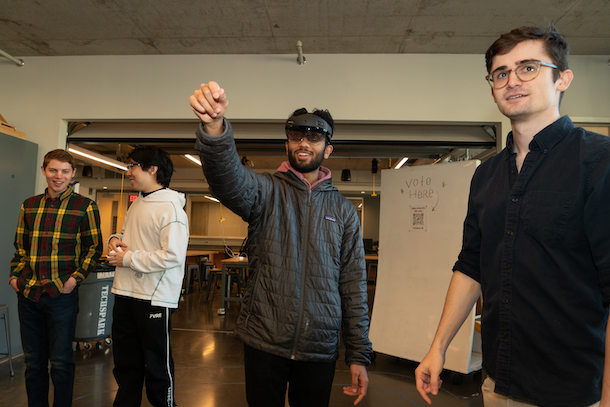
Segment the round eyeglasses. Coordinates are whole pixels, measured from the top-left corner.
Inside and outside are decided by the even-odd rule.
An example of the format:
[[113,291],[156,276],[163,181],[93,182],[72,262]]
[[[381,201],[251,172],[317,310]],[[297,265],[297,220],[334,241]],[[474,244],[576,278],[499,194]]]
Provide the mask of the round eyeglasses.
[[500,68],[496,70],[485,78],[493,89],[500,89],[506,87],[509,81],[510,72],[514,70],[515,74],[519,80],[526,82],[534,80],[538,75],[542,65],[554,69],[558,68],[555,64],[535,60],[524,62],[518,65],[513,69],[508,70],[504,68]]

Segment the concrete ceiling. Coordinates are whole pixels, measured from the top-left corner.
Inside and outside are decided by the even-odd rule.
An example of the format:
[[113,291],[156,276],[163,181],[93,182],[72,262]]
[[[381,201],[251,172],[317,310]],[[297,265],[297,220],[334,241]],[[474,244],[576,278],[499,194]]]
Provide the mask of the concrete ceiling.
[[482,54],[499,35],[521,25],[545,25],[552,20],[571,43],[572,55],[610,55],[610,0],[356,0],[224,0],[220,1],[180,0],[0,0],[0,49],[14,56],[219,54],[296,54],[296,41],[302,41],[304,54],[429,53]]
[[[546,25],[553,21],[569,40],[573,55],[610,55],[610,0],[373,0],[224,0],[215,2],[196,0],[0,0],[0,49],[16,57],[39,56],[96,55],[257,54],[297,54],[296,43],[302,41],[304,54],[446,53],[455,54],[482,54],[499,35],[521,25]],[[380,168],[387,168],[390,159],[399,153],[394,145],[387,153],[376,151],[365,157],[356,154],[340,156],[339,152],[325,164],[337,171],[346,168],[358,171],[371,171],[371,156],[380,159]],[[242,151],[257,168],[275,168],[283,158]],[[177,167],[189,168],[193,165],[181,156],[184,148],[192,151],[192,140],[187,147],[178,143],[164,145],[172,154]],[[460,156],[468,150],[450,145],[431,145],[434,154],[426,153],[428,157]],[[115,155],[117,144],[107,146],[85,142],[82,146],[111,157]],[[423,152],[405,148],[400,154],[411,156]],[[418,164],[436,160],[432,158],[418,158]]]

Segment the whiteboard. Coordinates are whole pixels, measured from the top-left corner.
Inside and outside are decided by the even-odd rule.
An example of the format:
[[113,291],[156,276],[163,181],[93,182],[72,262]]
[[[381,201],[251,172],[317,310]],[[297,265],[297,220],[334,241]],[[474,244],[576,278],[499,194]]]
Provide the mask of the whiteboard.
[[[391,169],[381,171],[379,263],[370,332],[373,349],[378,352],[419,362],[427,354],[437,329],[455,262],[461,249],[463,225],[466,214],[471,179],[480,160],[409,167],[397,170]],[[473,310],[447,350],[445,368],[462,373],[469,373],[480,368],[481,364],[479,335],[474,329],[474,306]]]

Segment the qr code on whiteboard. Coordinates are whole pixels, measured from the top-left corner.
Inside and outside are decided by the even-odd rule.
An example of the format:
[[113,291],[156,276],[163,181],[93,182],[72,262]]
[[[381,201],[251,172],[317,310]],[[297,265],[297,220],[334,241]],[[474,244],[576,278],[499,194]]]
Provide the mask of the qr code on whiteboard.
[[421,206],[410,206],[410,210],[411,220],[409,227],[409,231],[416,231],[423,232],[427,231],[427,215],[426,217],[427,209],[427,205]]
[[413,216],[413,225],[416,226],[423,226],[424,224],[424,213],[414,213]]

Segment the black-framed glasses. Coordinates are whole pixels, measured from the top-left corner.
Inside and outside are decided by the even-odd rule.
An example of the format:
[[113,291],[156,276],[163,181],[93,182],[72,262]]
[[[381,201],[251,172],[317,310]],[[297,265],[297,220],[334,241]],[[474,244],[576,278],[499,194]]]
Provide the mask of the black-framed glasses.
[[141,163],[130,163],[126,165],[128,171],[132,169],[135,166],[141,166]]
[[525,62],[518,65],[513,69],[499,69],[486,76],[486,79],[493,89],[500,89],[505,87],[508,83],[510,75],[510,72],[514,70],[515,74],[519,80],[526,82],[534,80],[538,75],[542,65],[554,69],[559,69],[555,64],[534,60]]
[[286,130],[288,141],[295,142],[301,142],[305,139],[308,143],[313,144],[318,144],[325,140],[326,136],[325,133],[318,132],[314,131],[306,131],[290,130]]

